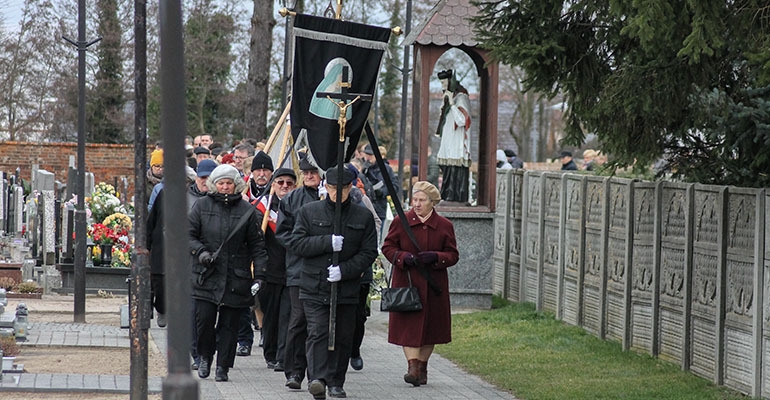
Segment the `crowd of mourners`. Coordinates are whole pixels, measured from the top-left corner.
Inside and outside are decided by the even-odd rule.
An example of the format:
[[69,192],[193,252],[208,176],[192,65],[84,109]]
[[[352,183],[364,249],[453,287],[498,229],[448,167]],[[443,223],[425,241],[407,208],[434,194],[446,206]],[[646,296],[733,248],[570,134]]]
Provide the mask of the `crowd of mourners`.
[[[452,224],[433,209],[441,200],[438,188],[425,180],[412,184],[411,203],[403,221],[396,215],[388,231],[380,233],[388,214],[388,193],[383,174],[396,178],[388,163],[377,165],[371,144],[359,145],[350,163],[323,171],[300,151],[298,169],[282,167],[265,152],[263,143],[247,139],[227,150],[208,135],[202,135],[187,141],[187,201],[192,294],[192,367],[203,380],[213,372],[217,382],[229,381],[229,370],[236,367],[236,357],[252,356],[256,331],[260,331],[258,345],[268,368],[285,374],[287,390],[300,390],[307,377],[307,391],[316,399],[347,397],[344,387],[347,369],[362,370],[364,366],[361,350],[369,308],[372,267],[380,252],[389,262],[392,287],[416,286],[423,308],[419,311],[390,313],[388,341],[402,347],[407,363],[404,382],[416,386],[427,385],[427,364],[435,345],[451,342],[451,322],[447,268],[456,264],[459,256]],[[151,288],[157,326],[166,327],[165,303],[173,300],[164,295],[163,242],[166,234],[185,234],[163,225],[163,150],[160,145],[151,155],[146,175],[149,213],[147,231],[152,276]],[[334,349],[329,351],[330,313],[335,311]],[[335,201],[341,200],[341,220],[335,219]]]

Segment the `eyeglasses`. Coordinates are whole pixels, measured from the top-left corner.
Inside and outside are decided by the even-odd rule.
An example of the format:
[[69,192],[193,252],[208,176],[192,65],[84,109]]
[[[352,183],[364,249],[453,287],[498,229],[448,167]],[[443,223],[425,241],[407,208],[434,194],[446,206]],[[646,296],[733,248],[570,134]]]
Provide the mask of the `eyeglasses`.
[[235,155],[234,154],[233,159],[238,160],[243,160],[247,158],[247,157]]
[[301,173],[303,175],[315,175],[319,174],[317,170],[302,170]]
[[163,167],[163,165],[159,165],[155,164],[155,165],[150,166],[154,168],[158,168],[162,169]]
[[284,180],[277,180],[273,182],[280,186],[294,186],[296,182]]

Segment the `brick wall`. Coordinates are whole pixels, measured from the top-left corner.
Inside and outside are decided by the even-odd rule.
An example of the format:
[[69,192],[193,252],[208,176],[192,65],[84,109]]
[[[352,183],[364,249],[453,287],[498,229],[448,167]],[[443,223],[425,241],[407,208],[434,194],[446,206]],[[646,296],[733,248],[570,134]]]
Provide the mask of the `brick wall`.
[[[55,179],[66,184],[70,155],[77,163],[77,143],[67,142],[48,143],[5,141],[0,143],[0,171],[13,174],[16,168],[20,168],[20,174],[23,180],[31,180],[32,165],[37,164],[39,169],[43,169],[55,174]],[[94,174],[95,182],[106,182],[114,185],[116,178],[126,177],[129,183],[128,198],[133,194],[134,180],[134,146],[119,144],[86,144],[85,155],[85,170]],[[147,155],[148,159],[154,146],[148,146]]]

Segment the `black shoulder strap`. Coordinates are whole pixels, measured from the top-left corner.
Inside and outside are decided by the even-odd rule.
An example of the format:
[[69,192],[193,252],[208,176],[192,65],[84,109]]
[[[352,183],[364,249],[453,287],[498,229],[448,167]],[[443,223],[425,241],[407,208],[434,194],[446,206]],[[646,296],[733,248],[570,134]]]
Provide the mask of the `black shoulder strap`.
[[249,207],[247,212],[243,214],[234,228],[230,231],[228,235],[213,255],[213,260],[216,260],[221,251],[223,247],[235,234],[237,232],[246,224],[249,218],[252,213],[256,212],[254,208]]
[[[407,234],[410,240],[419,253],[421,251],[420,247],[405,215],[390,174],[386,172],[381,175],[390,195],[404,230]],[[386,171],[385,164],[383,159],[376,144],[377,142],[371,127],[367,121],[365,124],[365,130],[375,156],[378,165],[381,171]],[[442,290],[428,272],[422,263],[417,260],[417,271],[424,277],[435,294],[441,294]]]

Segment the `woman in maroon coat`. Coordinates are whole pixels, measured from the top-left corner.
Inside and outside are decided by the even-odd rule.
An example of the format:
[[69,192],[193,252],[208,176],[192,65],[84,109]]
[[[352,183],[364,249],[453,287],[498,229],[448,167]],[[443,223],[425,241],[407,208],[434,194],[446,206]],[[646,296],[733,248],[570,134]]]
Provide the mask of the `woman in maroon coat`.
[[[417,241],[420,249],[415,248],[397,216],[391,225],[381,251],[393,265],[392,287],[406,287],[409,283],[407,273],[411,276],[412,284],[418,288],[423,308],[418,312],[390,312],[388,342],[402,346],[408,363],[408,372],[404,376],[405,381],[415,386],[427,384],[427,363],[435,344],[449,343],[451,339],[451,321],[447,268],[456,264],[459,258],[453,226],[451,222],[435,212],[434,207],[441,199],[438,189],[428,182],[423,181],[413,184],[412,209],[405,215]],[[436,287],[431,287],[420,269],[424,270],[431,277]]]

